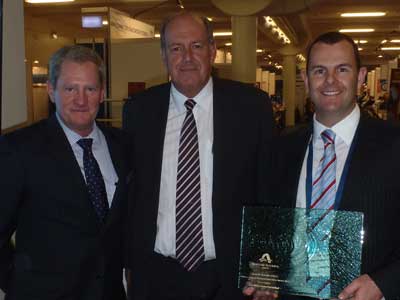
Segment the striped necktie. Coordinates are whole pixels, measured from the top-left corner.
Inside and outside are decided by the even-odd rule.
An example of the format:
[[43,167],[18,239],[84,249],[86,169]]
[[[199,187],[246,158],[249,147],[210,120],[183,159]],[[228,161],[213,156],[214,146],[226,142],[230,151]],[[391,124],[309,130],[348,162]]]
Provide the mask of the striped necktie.
[[335,133],[331,129],[327,129],[321,133],[321,137],[324,143],[324,153],[319,164],[318,168],[313,181],[312,188],[312,192],[311,203],[310,208],[327,209],[333,209],[335,201],[336,193],[336,158],[334,141],[335,139]]
[[330,235],[334,221],[335,214],[333,209],[335,204],[336,192],[336,161],[335,146],[334,142],[335,138],[335,134],[331,129],[327,129],[320,134],[324,144],[324,153],[318,166],[317,171],[313,179],[312,190],[310,209],[318,209],[310,212],[310,223],[307,230],[308,236],[308,265],[308,272],[307,283],[309,287],[313,288],[314,292],[322,298],[329,297],[331,289],[329,247]]
[[204,260],[204,248],[201,209],[200,169],[200,163],[198,139],[196,124],[193,112],[193,108],[196,104],[194,100],[189,99],[184,103],[187,111],[182,127],[180,137],[178,160],[176,195],[176,258],[187,271],[194,271]]

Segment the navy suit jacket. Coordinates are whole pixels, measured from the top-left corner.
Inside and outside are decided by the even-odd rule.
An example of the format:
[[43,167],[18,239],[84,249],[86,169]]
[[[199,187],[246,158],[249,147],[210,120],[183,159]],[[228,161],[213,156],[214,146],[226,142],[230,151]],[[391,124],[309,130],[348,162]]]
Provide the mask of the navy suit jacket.
[[[45,299],[96,300],[100,299],[119,300],[126,299],[122,283],[122,231],[123,225],[122,212],[126,204],[126,184],[125,180],[127,171],[125,148],[121,131],[105,128],[101,129],[105,136],[113,163],[119,179],[106,224],[101,224],[89,199],[86,184],[69,143],[55,116],[29,127],[0,137],[0,189],[1,193],[0,210],[0,286],[6,290],[6,300]],[[11,235],[16,229],[16,248],[11,247],[9,242]]]

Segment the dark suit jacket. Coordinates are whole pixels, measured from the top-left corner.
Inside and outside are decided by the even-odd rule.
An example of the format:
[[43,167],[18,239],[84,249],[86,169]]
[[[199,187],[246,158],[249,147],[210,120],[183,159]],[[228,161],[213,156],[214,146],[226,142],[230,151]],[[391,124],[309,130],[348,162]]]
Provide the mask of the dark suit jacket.
[[[214,119],[213,170],[213,188],[212,197],[214,237],[220,282],[222,287],[216,299],[238,299],[241,293],[237,288],[237,283],[240,237],[241,209],[243,203],[253,203],[265,200],[268,177],[267,155],[272,129],[271,107],[267,95],[260,90],[245,84],[231,81],[214,79],[213,99]],[[146,299],[146,294],[152,292],[147,290],[146,277],[157,270],[148,270],[149,260],[153,252],[155,243],[161,170],[165,132],[170,96],[170,83],[149,89],[125,104],[123,118],[124,128],[129,131],[133,142],[132,162],[133,170],[133,180],[129,187],[130,200],[127,265],[132,271],[132,289],[134,299]]]
[[[55,117],[51,118],[5,136],[0,137],[0,261],[1,285],[7,292],[6,299],[15,300],[35,299],[40,300],[70,299],[95,300],[101,299],[118,300],[125,299],[122,281],[122,210],[126,203],[126,185],[125,180],[127,171],[123,161],[126,156],[125,147],[122,143],[122,133],[116,130],[102,129],[107,141],[113,163],[119,178],[119,180],[106,224],[102,225],[98,220],[88,196],[86,184],[67,138]],[[9,248],[9,239],[16,229],[16,250]]]
[[[400,215],[400,129],[386,122],[362,116],[356,132],[354,151],[352,155],[339,209],[351,211],[359,211],[364,213],[364,228],[365,232],[362,259],[362,274],[367,272],[379,287],[387,300],[400,296],[400,235],[396,233],[400,225],[399,219]],[[312,126],[301,128],[281,138],[278,144],[275,159],[275,198],[278,206],[294,207],[296,203],[297,190],[300,172],[312,131]]]

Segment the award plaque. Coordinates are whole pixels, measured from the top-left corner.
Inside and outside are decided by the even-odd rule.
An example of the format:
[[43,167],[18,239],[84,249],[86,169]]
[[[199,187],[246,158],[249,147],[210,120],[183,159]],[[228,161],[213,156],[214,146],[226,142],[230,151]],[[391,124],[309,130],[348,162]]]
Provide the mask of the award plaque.
[[244,207],[243,212],[238,286],[242,288],[247,285],[281,294],[286,294],[306,296],[323,299],[336,298],[345,287],[360,275],[362,242],[363,234],[363,214],[358,212],[295,208],[289,209],[266,207]]

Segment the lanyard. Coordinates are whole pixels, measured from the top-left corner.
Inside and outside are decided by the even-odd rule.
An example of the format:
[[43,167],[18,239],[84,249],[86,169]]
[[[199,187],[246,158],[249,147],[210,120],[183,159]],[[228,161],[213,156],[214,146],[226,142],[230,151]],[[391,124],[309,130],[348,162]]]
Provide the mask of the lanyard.
[[[348,153],[342,173],[340,182],[337,189],[335,199],[334,210],[338,210],[340,203],[342,199],[344,184],[346,180],[349,168],[351,157],[354,150],[355,140],[356,140],[358,129],[355,134]],[[308,150],[307,164],[306,183],[306,208],[310,208],[311,204],[312,188],[312,176],[313,154],[313,138],[310,139]]]

